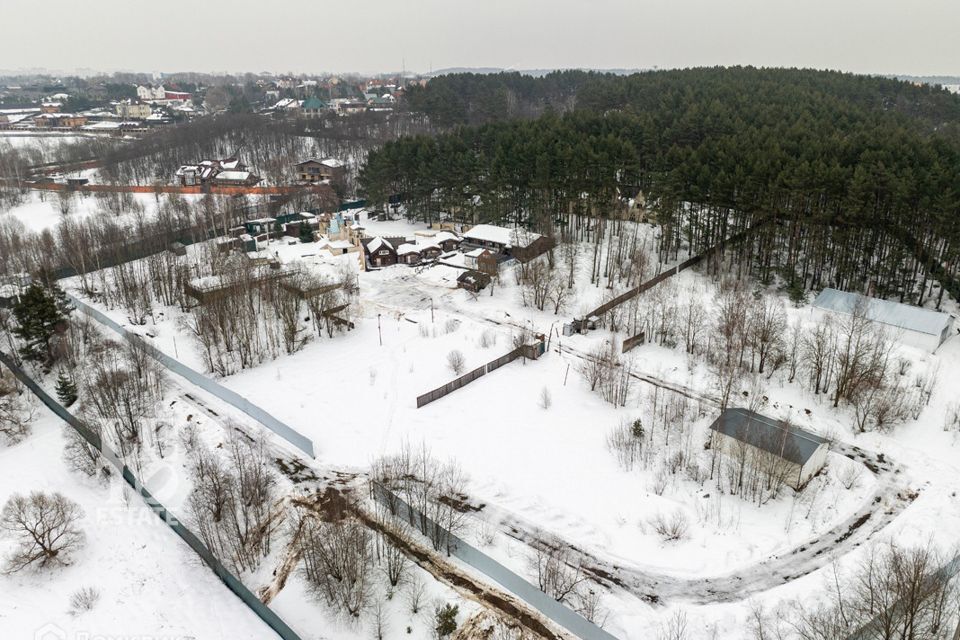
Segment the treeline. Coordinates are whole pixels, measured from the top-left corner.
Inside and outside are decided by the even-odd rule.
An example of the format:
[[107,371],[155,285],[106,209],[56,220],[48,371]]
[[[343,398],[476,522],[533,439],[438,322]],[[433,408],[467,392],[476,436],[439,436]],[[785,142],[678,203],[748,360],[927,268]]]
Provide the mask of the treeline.
[[[739,245],[737,267],[748,270],[765,282],[779,281],[796,292],[829,285],[922,302],[931,294],[942,296],[928,281],[930,272],[960,295],[958,252],[960,148],[953,133],[960,122],[960,99],[940,90],[890,80],[829,72],[743,69],[694,69],[623,77],[570,73],[570,85],[579,85],[574,112],[457,128],[437,137],[407,137],[372,151],[360,175],[361,188],[375,205],[401,193],[410,215],[428,221],[442,214],[467,222],[516,220],[563,239],[572,214],[621,218],[633,203],[642,208],[631,216],[644,216],[661,225],[660,260],[675,259],[683,249],[694,255],[764,219],[748,241]],[[479,76],[430,82],[451,83],[473,81],[485,86],[498,80]],[[411,107],[427,100],[420,95],[410,100]]]
[[956,123],[960,115],[960,102],[946,90],[934,85],[917,85],[895,79],[807,69],[759,69],[751,67],[715,67],[638,73],[627,75],[577,70],[557,71],[538,78],[518,73],[480,74],[466,73],[441,76],[433,79],[424,87],[410,86],[403,104],[407,110],[428,116],[438,126],[476,124],[541,114],[547,109],[561,111],[577,108],[602,112],[610,110],[657,111],[664,103],[680,109],[684,102],[700,102],[720,97],[727,103],[749,102],[761,96],[754,92],[762,85],[762,93],[782,92],[785,96],[799,92],[817,93],[864,108],[880,111],[894,111],[922,121],[930,128],[939,128],[948,123]]
[[559,110],[572,109],[575,105],[578,94],[595,79],[606,78],[607,74],[572,70],[554,72],[538,78],[520,73],[479,74],[469,73],[445,75],[432,80],[425,86],[412,85],[407,90],[403,105],[408,111],[427,115],[435,125],[440,127],[463,124],[476,124],[516,117],[530,117],[540,115],[547,109]]

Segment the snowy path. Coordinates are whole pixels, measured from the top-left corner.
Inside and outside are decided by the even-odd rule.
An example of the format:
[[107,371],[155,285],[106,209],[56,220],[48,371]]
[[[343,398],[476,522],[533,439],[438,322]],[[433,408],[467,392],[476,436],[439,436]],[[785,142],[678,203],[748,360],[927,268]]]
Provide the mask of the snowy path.
[[[831,455],[842,455],[862,464],[878,478],[873,491],[858,509],[830,529],[790,549],[729,573],[708,578],[690,578],[668,575],[622,558],[606,557],[572,546],[583,560],[589,571],[598,582],[620,588],[648,602],[676,601],[697,604],[738,601],[816,571],[863,544],[890,524],[917,496],[904,469],[881,454],[871,452],[851,443],[834,442]],[[391,286],[376,297],[376,307],[397,312],[410,309],[411,303],[424,299],[424,290],[411,276],[389,282]],[[507,535],[528,544],[537,542],[538,525],[488,503],[482,511]],[[645,372],[638,371],[631,374],[635,379],[710,405],[719,406],[719,399],[710,394],[675,383]],[[433,298],[436,306],[488,324],[521,328],[522,324],[509,318],[495,319],[486,316],[481,309],[469,310],[454,306],[449,292]],[[552,351],[588,359],[589,354],[563,343],[554,346]]]

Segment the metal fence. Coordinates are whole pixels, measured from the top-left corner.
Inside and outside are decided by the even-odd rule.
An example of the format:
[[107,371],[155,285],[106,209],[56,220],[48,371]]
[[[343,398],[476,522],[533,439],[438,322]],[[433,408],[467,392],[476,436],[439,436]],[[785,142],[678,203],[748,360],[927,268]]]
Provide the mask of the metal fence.
[[128,331],[116,322],[98,310],[72,296],[67,297],[79,310],[112,329],[126,340],[140,342],[153,357],[171,371],[211,394],[230,404],[266,427],[312,458],[315,457],[313,442],[295,430],[245,398],[164,353],[145,341],[140,336]]
[[645,332],[640,332],[640,333],[631,337],[624,339],[622,346],[622,352],[625,353],[637,346],[644,344],[645,340]]
[[435,389],[417,397],[417,408],[420,408],[445,396],[490,372],[514,360],[524,354],[524,347],[518,347],[512,351],[465,374]]
[[388,488],[379,483],[373,483],[373,495],[376,500],[384,504],[394,516],[415,524],[423,533],[432,539],[444,541],[449,553],[495,581],[552,621],[583,640],[618,640],[614,636],[548,595],[519,575],[447,530],[407,503]]
[[100,436],[91,430],[48,394],[6,354],[0,351],[0,361],[45,405],[55,414],[76,430],[83,438],[100,452],[103,459],[116,469],[127,484],[140,494],[146,504],[164,522],[194,551],[237,597],[241,599],[251,610],[284,640],[302,640],[299,636],[271,609],[258,598],[214,556],[204,543],[177,518],[155,499],[116,453],[105,444]]

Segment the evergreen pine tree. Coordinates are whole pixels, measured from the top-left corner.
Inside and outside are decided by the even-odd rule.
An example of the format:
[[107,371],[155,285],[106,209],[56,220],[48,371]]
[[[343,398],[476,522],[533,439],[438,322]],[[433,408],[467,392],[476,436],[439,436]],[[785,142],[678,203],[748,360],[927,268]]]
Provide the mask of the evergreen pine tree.
[[302,220],[300,224],[299,234],[301,243],[309,243],[313,242],[313,230],[306,220]]
[[443,638],[450,636],[457,628],[457,623],[456,618],[459,612],[459,606],[448,603],[442,606],[437,608],[435,616],[436,622],[435,630],[438,637]]
[[12,309],[18,325],[13,331],[15,335],[25,342],[20,351],[25,360],[48,361],[52,359],[51,347],[50,343],[58,325],[63,322],[71,309],[63,291],[55,285],[48,289],[37,283],[33,283]]
[[78,395],[76,385],[71,378],[61,369],[58,375],[56,386],[56,394],[62,405],[69,408],[77,399]]

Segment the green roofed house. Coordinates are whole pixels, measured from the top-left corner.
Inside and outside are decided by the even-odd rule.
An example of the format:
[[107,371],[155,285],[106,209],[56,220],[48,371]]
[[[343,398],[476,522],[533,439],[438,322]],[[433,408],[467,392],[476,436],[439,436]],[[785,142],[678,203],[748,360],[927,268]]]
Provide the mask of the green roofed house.
[[727,408],[709,428],[715,433],[714,445],[725,455],[737,458],[743,456],[762,470],[780,475],[786,484],[796,489],[801,488],[825,466],[829,445],[824,438],[780,420],[773,419],[743,408]]
[[323,101],[316,97],[311,97],[306,99],[301,106],[301,112],[306,117],[318,117],[328,110],[328,105]]

